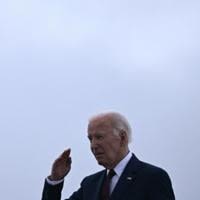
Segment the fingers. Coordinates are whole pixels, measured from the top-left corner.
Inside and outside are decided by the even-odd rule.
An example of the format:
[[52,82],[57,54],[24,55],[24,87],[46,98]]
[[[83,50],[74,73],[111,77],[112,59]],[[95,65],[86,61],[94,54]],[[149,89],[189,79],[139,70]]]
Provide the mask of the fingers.
[[71,151],[70,147],[69,149],[65,150],[60,156],[60,158],[67,159],[68,159]]
[[61,163],[65,163],[66,167],[67,166],[71,165],[72,160],[70,156],[71,149],[70,148],[64,151],[63,152],[54,162],[54,165],[60,165]]
[[72,161],[71,157],[69,157],[66,162],[67,165],[71,165]]
[[70,147],[69,149],[67,149],[64,151],[63,152],[59,157],[60,158],[56,159],[62,162],[65,162],[67,166],[70,165],[71,165],[72,160],[70,156],[71,151]]
[[70,156],[71,150],[72,149],[69,149],[65,150],[62,154],[63,158],[66,159],[66,164],[69,165],[71,164],[72,160]]

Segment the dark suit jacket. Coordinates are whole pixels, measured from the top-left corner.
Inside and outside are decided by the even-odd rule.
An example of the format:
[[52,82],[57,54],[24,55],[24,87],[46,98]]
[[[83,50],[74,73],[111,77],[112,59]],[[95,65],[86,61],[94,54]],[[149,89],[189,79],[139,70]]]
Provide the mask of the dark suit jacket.
[[[175,200],[175,198],[170,179],[167,173],[162,169],[149,164],[143,162],[137,159],[134,153],[132,157],[127,165],[112,193],[110,200]],[[106,173],[106,169],[97,173],[84,178],[79,189],[71,195],[71,197],[67,200],[101,200],[100,195],[101,187]],[[42,196],[42,200],[61,200],[61,194],[63,183],[53,186],[49,185],[45,180],[45,183]]]

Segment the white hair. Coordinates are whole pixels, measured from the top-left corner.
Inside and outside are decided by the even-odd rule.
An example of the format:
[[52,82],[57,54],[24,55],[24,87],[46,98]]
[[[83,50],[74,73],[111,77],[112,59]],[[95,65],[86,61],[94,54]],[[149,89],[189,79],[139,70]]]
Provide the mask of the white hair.
[[89,124],[94,120],[105,117],[107,117],[111,119],[111,123],[112,123],[114,129],[118,131],[115,131],[115,133],[119,134],[122,129],[127,135],[129,144],[132,140],[132,130],[130,125],[127,119],[121,114],[117,112],[103,112],[105,113],[101,113],[91,117],[89,120]]

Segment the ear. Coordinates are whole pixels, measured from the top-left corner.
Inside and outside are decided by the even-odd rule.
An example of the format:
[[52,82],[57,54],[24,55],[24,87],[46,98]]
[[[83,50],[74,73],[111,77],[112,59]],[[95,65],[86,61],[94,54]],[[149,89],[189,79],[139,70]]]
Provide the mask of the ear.
[[121,144],[124,145],[126,145],[128,143],[128,139],[126,131],[125,132],[122,128],[122,130],[120,130],[119,135],[121,140]]

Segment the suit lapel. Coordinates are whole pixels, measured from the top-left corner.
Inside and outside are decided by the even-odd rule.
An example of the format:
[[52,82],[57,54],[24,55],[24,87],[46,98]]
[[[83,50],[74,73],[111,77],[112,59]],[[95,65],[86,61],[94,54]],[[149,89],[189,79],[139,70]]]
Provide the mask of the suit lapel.
[[134,187],[134,182],[136,177],[136,173],[138,168],[140,164],[140,162],[133,153],[132,157],[125,168],[114,189],[111,195],[111,200],[115,200],[122,199],[121,197],[125,198],[124,197],[124,196],[127,192],[125,191],[129,191],[129,188],[133,189]]
[[101,175],[100,173],[99,181],[95,182],[92,188],[93,188],[91,191],[92,194],[90,196],[92,197],[89,199],[94,200],[100,200],[101,194],[101,190],[103,182],[104,179],[106,174],[106,170],[105,170],[103,171],[102,171]]

